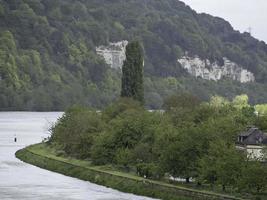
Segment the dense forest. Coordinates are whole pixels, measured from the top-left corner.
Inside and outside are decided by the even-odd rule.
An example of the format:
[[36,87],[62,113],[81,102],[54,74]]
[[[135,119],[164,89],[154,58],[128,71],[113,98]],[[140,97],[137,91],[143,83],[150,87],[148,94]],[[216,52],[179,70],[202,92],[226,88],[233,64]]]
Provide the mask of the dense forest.
[[[248,94],[252,104],[267,102],[267,44],[251,37],[249,33],[242,33],[235,31],[229,23],[222,19],[205,14],[198,14],[182,2],[175,0],[75,0],[0,0],[0,110],[62,110],[70,105],[77,104],[101,108],[113,101],[120,94],[120,82],[121,72],[110,68],[101,57],[96,54],[94,47],[123,40],[138,40],[142,42],[145,50],[145,90],[146,106],[153,109],[160,108],[164,99],[172,94],[186,91],[193,93],[203,100],[207,100],[213,95],[217,94],[231,99],[238,94]],[[256,82],[243,84],[227,79],[216,82],[189,77],[176,60],[186,52],[221,63],[224,56],[254,73],[256,77]]]
[[[237,150],[235,143],[239,134],[249,126],[255,125],[263,131],[267,130],[267,115],[255,115],[254,107],[248,104],[248,97],[244,95],[236,96],[231,102],[222,97],[214,96],[207,102],[201,102],[197,97],[185,94],[168,97],[164,103],[165,112],[156,111],[150,112],[143,108],[140,103],[130,99],[123,98],[111,104],[100,113],[91,108],[79,107],[73,107],[67,110],[62,117],[51,129],[51,136],[48,142],[50,148],[54,150],[58,156],[77,158],[88,161],[92,166],[99,166],[116,171],[121,171],[146,178],[169,182],[171,177],[185,178],[189,183],[191,177],[192,184],[182,184],[197,189],[201,189],[227,193],[233,195],[237,195],[246,199],[266,199],[267,179],[267,169],[265,164],[258,162],[267,159],[267,154],[257,159],[251,159],[243,150]],[[173,184],[180,184],[174,181]],[[263,152],[267,151],[266,147]]]

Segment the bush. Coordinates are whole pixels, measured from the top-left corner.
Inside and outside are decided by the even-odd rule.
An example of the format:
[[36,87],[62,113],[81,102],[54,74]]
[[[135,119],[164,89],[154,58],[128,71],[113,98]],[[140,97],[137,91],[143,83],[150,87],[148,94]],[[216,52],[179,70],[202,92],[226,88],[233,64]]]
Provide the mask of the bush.
[[108,122],[109,121],[115,118],[120,114],[127,110],[131,110],[129,109],[136,110],[144,110],[140,103],[139,102],[134,100],[130,98],[120,98],[120,99],[110,105],[103,111],[103,115],[102,115],[104,120]]
[[100,134],[96,137],[95,138],[94,143],[91,148],[91,158],[94,164],[98,165],[102,165],[112,163],[114,158],[115,152],[115,143],[113,139],[113,136],[109,133],[105,132]]
[[86,158],[90,157],[90,149],[93,143],[94,136],[100,133],[104,128],[105,124],[102,122],[100,114],[93,110],[89,108],[79,107],[73,107],[68,109],[59,121],[55,125],[52,129],[52,133],[50,143],[59,144],[61,145],[63,150],[68,154],[75,155],[80,158]]
[[162,177],[163,176],[163,172],[162,171],[159,167],[159,166],[153,163],[141,163],[136,165],[137,174],[142,177],[149,178],[158,179]]

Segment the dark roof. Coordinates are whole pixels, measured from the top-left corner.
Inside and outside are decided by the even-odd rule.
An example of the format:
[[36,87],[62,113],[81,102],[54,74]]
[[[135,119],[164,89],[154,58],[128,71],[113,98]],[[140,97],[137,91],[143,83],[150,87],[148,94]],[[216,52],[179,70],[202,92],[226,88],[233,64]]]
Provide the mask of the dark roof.
[[251,127],[246,131],[239,134],[239,137],[242,137],[242,142],[239,141],[239,143],[246,145],[267,145],[267,134],[263,132],[257,128],[255,127]]
[[252,127],[250,128],[246,131],[240,133],[239,136],[248,136],[256,132],[261,131],[259,129],[255,127]]

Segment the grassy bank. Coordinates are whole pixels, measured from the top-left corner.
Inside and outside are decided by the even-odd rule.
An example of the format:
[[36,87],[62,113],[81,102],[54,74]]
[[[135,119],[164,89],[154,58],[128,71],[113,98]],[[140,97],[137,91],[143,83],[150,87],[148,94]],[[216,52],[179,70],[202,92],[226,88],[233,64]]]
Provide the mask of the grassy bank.
[[54,149],[50,148],[45,144],[37,144],[18,151],[15,156],[23,161],[45,169],[49,170],[80,179],[113,188],[125,192],[157,198],[163,199],[178,200],[201,199],[218,199],[241,200],[241,198],[237,198],[229,196],[205,191],[201,191],[173,185],[157,181],[152,180],[144,179],[140,177],[125,173],[111,170],[105,168],[100,166],[92,166],[89,161],[84,161],[70,158],[66,158],[58,156]]

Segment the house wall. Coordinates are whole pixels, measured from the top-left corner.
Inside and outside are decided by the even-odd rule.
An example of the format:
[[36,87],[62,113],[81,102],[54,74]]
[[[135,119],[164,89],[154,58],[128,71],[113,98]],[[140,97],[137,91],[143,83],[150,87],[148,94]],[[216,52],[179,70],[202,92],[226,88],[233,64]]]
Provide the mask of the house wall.
[[246,148],[247,153],[247,157],[250,159],[262,159],[263,157],[263,147],[261,146],[252,145],[248,145]]

